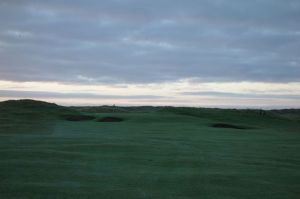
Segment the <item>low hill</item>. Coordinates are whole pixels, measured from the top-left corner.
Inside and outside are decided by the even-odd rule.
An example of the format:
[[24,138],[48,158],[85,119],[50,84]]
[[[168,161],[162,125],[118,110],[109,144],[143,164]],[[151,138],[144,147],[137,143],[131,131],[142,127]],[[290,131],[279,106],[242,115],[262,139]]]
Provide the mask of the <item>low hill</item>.
[[162,107],[146,106],[131,106],[127,107],[123,106],[109,106],[106,105],[102,106],[97,106],[79,107],[73,107],[77,110],[85,112],[96,113],[135,113],[140,112],[138,113],[145,112],[152,112],[157,111],[162,109]]
[[57,104],[53,103],[46,102],[42,101],[33,100],[29,99],[22,99],[20,100],[9,100],[1,102],[0,101],[0,106],[3,107],[3,106],[10,107],[16,107],[29,108],[46,107],[48,108],[59,107]]
[[300,109],[282,109],[280,110],[270,110],[269,112],[274,115],[284,118],[292,120],[299,120],[300,122]]
[[232,117],[234,118],[244,116],[256,118],[258,117],[269,118],[278,118],[294,120],[300,119],[300,110],[298,109],[283,109],[273,110],[251,109],[232,109],[210,108],[204,108],[182,107],[163,107],[159,110],[162,112],[169,112],[177,114],[203,118],[207,117],[220,118]]
[[48,115],[57,115],[65,113],[73,113],[74,111],[75,110],[69,108],[57,105],[57,104],[45,102],[43,101],[39,101],[27,99],[23,99],[21,100],[11,100],[0,102],[0,114],[7,113],[19,113],[17,114],[26,113]]
[[36,131],[36,129],[43,129],[43,131],[51,125],[54,121],[63,117],[66,115],[81,115],[78,111],[70,108],[57,105],[57,104],[33,100],[26,99],[22,100],[11,100],[0,102],[0,134],[11,132],[9,133],[20,133],[27,132],[25,133]]

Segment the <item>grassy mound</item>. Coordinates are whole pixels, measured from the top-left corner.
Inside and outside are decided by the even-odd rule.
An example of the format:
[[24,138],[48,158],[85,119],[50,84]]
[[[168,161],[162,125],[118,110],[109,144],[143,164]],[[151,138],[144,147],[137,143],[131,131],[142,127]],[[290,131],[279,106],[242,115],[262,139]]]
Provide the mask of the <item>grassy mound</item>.
[[57,104],[40,101],[26,99],[24,100],[12,100],[0,102],[0,133],[3,134],[20,133],[43,132],[50,132],[53,127],[53,122],[61,118],[62,115],[81,115],[81,113],[73,109],[57,105]]
[[0,102],[0,106],[5,107],[3,106],[8,107],[13,108],[11,107],[20,108],[55,108],[59,107],[58,105],[54,103],[50,103],[42,101],[33,100],[29,99],[22,99],[20,100],[11,100]]
[[74,110],[73,109],[57,105],[57,104],[40,101],[33,100],[27,99],[23,99],[21,100],[10,100],[2,102],[0,102],[0,114],[13,114],[31,116],[36,114],[39,115],[57,116],[61,114],[70,113],[74,113],[78,112]]

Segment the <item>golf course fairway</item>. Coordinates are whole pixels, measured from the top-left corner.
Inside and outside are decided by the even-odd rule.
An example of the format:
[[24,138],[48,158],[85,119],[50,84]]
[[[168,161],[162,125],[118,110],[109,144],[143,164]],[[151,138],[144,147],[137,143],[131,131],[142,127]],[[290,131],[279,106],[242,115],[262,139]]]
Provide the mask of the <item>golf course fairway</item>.
[[51,198],[72,198],[139,199],[143,198],[166,199],[300,199],[300,129],[299,110],[271,111],[189,108],[161,107],[113,107],[102,109],[98,107],[80,108],[69,108],[47,103],[28,100],[19,101],[0,102],[0,199],[16,198],[20,199]]

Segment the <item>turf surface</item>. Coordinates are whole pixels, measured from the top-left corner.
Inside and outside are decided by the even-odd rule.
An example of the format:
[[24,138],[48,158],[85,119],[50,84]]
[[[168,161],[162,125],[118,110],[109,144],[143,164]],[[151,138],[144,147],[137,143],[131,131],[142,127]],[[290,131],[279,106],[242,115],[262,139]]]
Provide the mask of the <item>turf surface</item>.
[[[42,104],[28,107],[2,104],[0,106],[0,198],[103,198],[125,198],[186,199],[190,198],[213,199],[231,199],[235,198],[248,199],[300,199],[300,124],[297,116],[285,113],[284,117],[280,117],[281,113],[269,111],[263,114],[259,111],[245,110],[241,111],[235,110],[179,108],[147,108],[147,111],[134,110],[110,111],[92,111],[83,113],[99,119],[108,117],[123,118],[121,122],[97,122],[97,120],[75,121],[69,121],[60,115],[73,114],[82,114],[77,111],[55,106],[46,107]],[[248,127],[244,129],[225,128],[213,127],[215,123],[230,125]]]

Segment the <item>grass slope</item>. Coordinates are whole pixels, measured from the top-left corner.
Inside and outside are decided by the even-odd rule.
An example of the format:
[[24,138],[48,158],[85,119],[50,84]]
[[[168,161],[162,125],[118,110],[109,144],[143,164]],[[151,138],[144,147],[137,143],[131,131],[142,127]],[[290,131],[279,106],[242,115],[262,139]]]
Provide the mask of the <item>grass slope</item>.
[[54,120],[61,118],[67,115],[81,115],[78,111],[68,108],[56,105],[56,104],[39,101],[26,99],[22,100],[12,100],[0,102],[0,127],[1,129],[0,134],[23,133],[30,133],[47,132],[47,129],[52,128]]
[[[67,121],[58,115],[65,114],[75,114],[74,110],[47,104],[47,108],[36,106],[29,108],[16,107],[15,111],[5,113],[1,112],[0,126],[6,125],[3,116],[16,118],[9,121],[12,128],[6,129],[0,128],[0,198],[121,198],[154,198],[161,199],[176,198],[231,199],[235,198],[252,199],[298,199],[300,195],[300,128],[299,121],[293,117],[287,118],[280,113],[269,111],[263,114],[256,110],[235,110],[157,107],[153,109],[148,108],[148,112],[134,111],[101,113],[88,111],[98,119],[86,121]],[[41,123],[41,128],[19,128],[20,123],[24,118],[39,114],[39,121],[49,119],[49,112],[54,116],[50,123]],[[249,129],[214,128],[211,124],[222,123],[234,125],[252,127]],[[122,122],[97,122],[97,120],[109,117],[124,118]],[[15,128],[19,129],[20,133],[14,133]],[[5,109],[0,102],[1,111]]]

